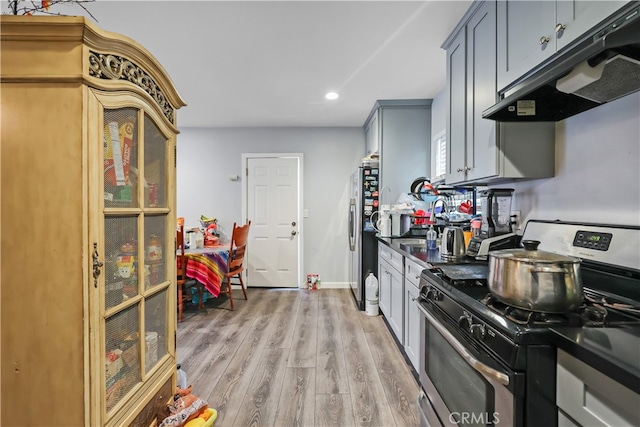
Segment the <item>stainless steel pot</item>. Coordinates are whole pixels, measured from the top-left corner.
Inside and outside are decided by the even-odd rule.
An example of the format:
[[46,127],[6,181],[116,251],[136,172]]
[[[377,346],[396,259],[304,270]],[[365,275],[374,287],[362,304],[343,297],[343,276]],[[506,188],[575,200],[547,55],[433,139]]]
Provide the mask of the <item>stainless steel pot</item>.
[[448,258],[461,258],[465,256],[465,244],[463,231],[461,227],[445,227],[443,230],[440,251],[441,257]]
[[556,313],[573,311],[581,304],[583,297],[582,282],[580,270],[581,259],[548,252],[537,250],[540,241],[523,241],[524,249],[510,249],[489,252],[489,263],[488,286],[492,294],[501,301],[509,305],[524,309],[541,312]]

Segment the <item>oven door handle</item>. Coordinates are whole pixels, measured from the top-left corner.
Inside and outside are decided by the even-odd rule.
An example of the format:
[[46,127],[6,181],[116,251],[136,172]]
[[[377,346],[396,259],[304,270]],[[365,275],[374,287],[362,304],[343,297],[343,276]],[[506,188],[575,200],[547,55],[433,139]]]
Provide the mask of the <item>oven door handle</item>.
[[416,304],[420,310],[434,327],[441,333],[448,343],[454,347],[454,348],[467,363],[477,371],[495,380],[499,383],[505,386],[509,386],[509,376],[490,367],[473,357],[455,337],[441,324],[425,309],[420,304]]

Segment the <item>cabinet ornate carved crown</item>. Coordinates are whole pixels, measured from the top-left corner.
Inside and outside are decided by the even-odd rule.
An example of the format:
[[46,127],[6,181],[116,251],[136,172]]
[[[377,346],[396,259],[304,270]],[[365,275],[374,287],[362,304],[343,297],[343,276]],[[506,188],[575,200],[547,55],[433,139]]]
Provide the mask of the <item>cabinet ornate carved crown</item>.
[[103,31],[81,17],[1,16],[1,192],[1,425],[95,426],[150,425],[158,409],[169,401],[176,387],[175,327],[175,178],[176,110],[185,105],[164,69],[146,49],[127,37]]

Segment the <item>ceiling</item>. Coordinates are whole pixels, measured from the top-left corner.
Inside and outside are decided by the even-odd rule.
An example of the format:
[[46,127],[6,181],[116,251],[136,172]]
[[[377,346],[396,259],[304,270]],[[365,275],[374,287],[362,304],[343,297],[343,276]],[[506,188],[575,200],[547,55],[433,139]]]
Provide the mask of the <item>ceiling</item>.
[[[120,1],[98,0],[85,5],[103,29],[124,34],[140,43],[154,55],[168,72],[187,105],[178,112],[178,127],[293,127],[362,126],[377,99],[410,99],[435,97],[445,86],[445,53],[440,46],[470,5],[471,1],[167,1]],[[336,91],[341,95],[335,102],[323,98],[327,91]]]

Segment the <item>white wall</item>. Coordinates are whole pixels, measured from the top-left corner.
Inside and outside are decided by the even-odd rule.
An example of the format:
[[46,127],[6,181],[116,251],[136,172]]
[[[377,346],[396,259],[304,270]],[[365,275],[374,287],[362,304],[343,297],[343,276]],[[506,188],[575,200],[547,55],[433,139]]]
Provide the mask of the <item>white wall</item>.
[[515,183],[514,207],[521,210],[523,219],[555,219],[616,224],[640,225],[640,93],[636,93],[569,118],[556,124],[556,157],[555,174],[553,178]]
[[[309,217],[304,219],[301,231],[304,235],[304,248],[303,273],[318,273],[326,286],[335,283],[347,286],[349,274],[347,224],[349,178],[361,162],[365,152],[365,137],[363,128],[183,128],[178,136],[177,163],[177,215],[185,217],[186,228],[199,226],[200,214],[217,217],[223,233],[228,236],[234,222],[243,222],[241,193],[245,180],[241,159],[242,153],[304,153],[303,199],[303,207],[309,211]],[[230,181],[229,175],[239,175],[240,181]]]

